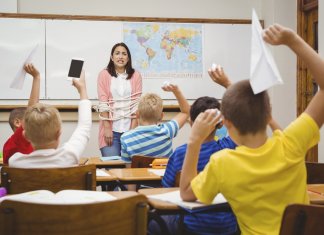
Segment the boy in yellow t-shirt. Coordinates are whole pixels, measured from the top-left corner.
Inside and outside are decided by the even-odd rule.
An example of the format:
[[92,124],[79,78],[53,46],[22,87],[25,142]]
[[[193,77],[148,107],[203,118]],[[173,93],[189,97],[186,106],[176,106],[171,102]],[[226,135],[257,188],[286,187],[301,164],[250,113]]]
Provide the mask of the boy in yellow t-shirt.
[[[303,60],[310,70],[320,88],[304,112],[284,130],[276,130],[271,137],[267,136],[266,127],[271,118],[271,109],[269,97],[266,91],[254,95],[248,80],[241,81],[230,85],[223,96],[221,110],[224,123],[231,138],[238,146],[235,150],[227,149],[213,154],[209,162],[201,173],[197,176],[197,164],[201,143],[220,118],[214,110],[208,110],[198,116],[191,130],[180,182],[180,189],[183,200],[190,201],[199,200],[205,203],[210,203],[217,194],[221,193],[225,196],[232,208],[237,218],[242,234],[279,234],[282,215],[286,205],[293,203],[309,203],[306,181],[305,153],[319,141],[319,132],[324,120],[324,62],[314,50],[293,31],[279,25],[274,25],[264,31],[264,40],[273,45],[286,45],[292,50]],[[210,71],[210,75],[214,81],[219,82],[216,72]]]

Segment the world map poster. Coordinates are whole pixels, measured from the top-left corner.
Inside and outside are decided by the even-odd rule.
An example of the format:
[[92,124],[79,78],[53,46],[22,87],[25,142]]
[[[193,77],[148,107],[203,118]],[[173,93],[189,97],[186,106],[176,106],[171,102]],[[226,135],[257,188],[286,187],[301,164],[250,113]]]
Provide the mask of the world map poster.
[[123,23],[123,33],[124,41],[131,51],[132,60],[132,64],[135,69],[139,70],[144,78],[202,78],[203,74],[203,70],[202,29],[202,24],[194,24],[186,23],[182,24],[176,23]]

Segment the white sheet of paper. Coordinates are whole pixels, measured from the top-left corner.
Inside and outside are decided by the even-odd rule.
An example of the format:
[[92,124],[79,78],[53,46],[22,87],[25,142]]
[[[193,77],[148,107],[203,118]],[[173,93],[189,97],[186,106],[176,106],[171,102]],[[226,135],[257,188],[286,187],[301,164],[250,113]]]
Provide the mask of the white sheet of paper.
[[159,176],[163,177],[165,173],[165,169],[148,169],[148,171],[153,173]]
[[273,57],[270,50],[269,45],[264,42],[262,35],[262,28],[260,22],[256,13],[253,8],[252,17],[252,30],[251,53],[250,81],[251,86],[255,95],[275,85],[283,83],[280,74]]
[[21,90],[23,87],[25,79],[26,73],[26,71],[24,69],[24,65],[31,62],[37,50],[39,43],[36,44],[36,45],[30,53],[25,61],[21,66],[20,70],[18,72],[10,85],[10,88],[19,89]]
[[106,176],[110,176],[110,174],[105,171],[100,169],[96,169],[96,176],[102,176],[102,177]]
[[[180,195],[180,191],[178,190],[171,192],[153,195],[146,196],[152,199],[158,199],[164,201],[170,202],[185,208],[192,209],[200,207],[208,206],[198,201],[194,202],[187,202],[182,200]],[[219,193],[214,199],[212,203],[210,204],[217,204],[226,203],[227,201],[222,194]]]

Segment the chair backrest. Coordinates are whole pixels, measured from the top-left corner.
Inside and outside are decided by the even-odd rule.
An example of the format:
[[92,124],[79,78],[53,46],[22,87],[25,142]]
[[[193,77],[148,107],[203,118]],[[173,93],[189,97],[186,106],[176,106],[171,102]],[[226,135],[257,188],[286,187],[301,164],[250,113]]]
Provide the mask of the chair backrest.
[[281,224],[280,235],[324,235],[324,227],[323,223],[324,213],[324,206],[314,205],[292,204],[287,206],[284,212]]
[[324,183],[324,163],[306,162],[307,176],[307,183],[310,184],[315,184]]
[[7,189],[8,194],[14,194],[26,192],[36,190],[45,189],[49,190],[53,192],[57,192],[66,189],[92,190],[96,190],[96,169],[95,165],[86,165],[82,166],[79,166],[63,168],[36,168],[32,169],[20,168],[16,168],[5,166],[1,168],[1,185]]
[[132,156],[131,168],[147,168],[151,167],[150,164],[152,164],[153,160],[157,159],[153,157],[143,156]]
[[104,234],[115,235],[142,235],[146,234],[148,206],[146,196],[137,194],[139,195],[125,197],[125,198],[112,201],[96,203],[71,205],[53,205],[29,203],[9,200],[4,200],[0,205],[0,234],[13,235],[23,235],[27,234],[40,235],[55,235],[59,234],[78,235],[100,235]]

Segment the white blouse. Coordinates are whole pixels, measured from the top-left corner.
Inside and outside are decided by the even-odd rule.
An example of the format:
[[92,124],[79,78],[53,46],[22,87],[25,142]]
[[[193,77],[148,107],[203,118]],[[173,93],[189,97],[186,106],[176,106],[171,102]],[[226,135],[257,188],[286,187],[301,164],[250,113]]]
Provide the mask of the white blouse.
[[130,80],[126,79],[128,75],[127,73],[122,73],[124,74],[117,74],[117,79],[116,77],[112,77],[111,86],[111,91],[114,102],[114,118],[118,118],[118,120],[113,121],[112,130],[116,132],[122,133],[129,130],[130,128],[131,123],[131,119],[128,117],[130,113],[130,106],[131,102],[128,98],[130,97],[131,93],[131,85]]

